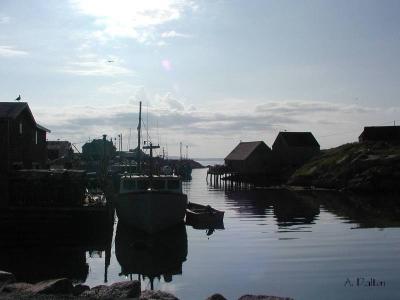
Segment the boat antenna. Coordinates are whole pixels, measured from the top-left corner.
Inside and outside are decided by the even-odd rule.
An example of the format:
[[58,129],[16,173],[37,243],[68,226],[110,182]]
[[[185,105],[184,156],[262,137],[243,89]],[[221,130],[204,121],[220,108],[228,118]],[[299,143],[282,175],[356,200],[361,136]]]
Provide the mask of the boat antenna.
[[137,151],[138,163],[139,171],[141,171],[141,124],[142,122],[141,117],[142,103],[140,100],[139,105],[139,121],[137,129],[138,131],[138,142]]

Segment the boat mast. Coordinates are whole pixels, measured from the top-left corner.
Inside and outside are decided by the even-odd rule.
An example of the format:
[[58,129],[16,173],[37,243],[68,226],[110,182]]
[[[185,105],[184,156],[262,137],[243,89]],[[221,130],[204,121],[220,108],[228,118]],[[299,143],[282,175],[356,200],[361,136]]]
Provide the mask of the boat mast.
[[138,159],[138,163],[139,171],[141,171],[141,147],[140,149],[141,143],[141,115],[142,103],[140,100],[139,105],[139,123],[137,128],[138,132],[138,144],[137,148],[138,152],[137,151]]

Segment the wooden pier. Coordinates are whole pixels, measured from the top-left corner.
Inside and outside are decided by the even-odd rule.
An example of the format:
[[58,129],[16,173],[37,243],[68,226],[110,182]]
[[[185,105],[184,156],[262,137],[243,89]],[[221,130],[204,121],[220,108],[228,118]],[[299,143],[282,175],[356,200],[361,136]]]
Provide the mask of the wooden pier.
[[249,179],[245,176],[239,173],[234,171],[230,168],[224,165],[215,165],[213,166],[209,166],[207,173],[206,180],[209,184],[215,187],[221,187],[233,189],[247,189],[252,187],[253,185]]

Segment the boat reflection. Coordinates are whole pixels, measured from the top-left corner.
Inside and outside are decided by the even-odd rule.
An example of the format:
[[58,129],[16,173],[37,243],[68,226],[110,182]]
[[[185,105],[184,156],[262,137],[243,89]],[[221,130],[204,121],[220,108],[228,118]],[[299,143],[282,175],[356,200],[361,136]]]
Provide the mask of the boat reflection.
[[161,279],[161,275],[165,282],[171,282],[173,275],[177,275],[182,274],[182,264],[186,260],[188,248],[187,241],[187,235],[185,226],[181,224],[175,227],[159,233],[151,235],[145,233],[126,226],[118,222],[115,240],[115,255],[121,267],[121,271],[120,275],[131,276],[135,274],[148,279],[153,290],[154,286],[154,279]]

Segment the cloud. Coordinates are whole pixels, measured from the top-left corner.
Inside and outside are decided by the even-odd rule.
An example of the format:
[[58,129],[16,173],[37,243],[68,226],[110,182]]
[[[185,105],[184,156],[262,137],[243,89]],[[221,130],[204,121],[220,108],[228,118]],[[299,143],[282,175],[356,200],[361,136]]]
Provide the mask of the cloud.
[[28,55],[28,52],[21,50],[15,49],[14,47],[10,46],[1,46],[0,44],[0,57],[19,57]]
[[121,65],[122,61],[115,58],[101,58],[95,55],[90,54],[88,55],[82,55],[75,61],[70,63],[64,68],[61,70],[64,72],[76,75],[85,76],[105,76],[128,75],[132,75],[133,71],[126,68]]
[[[153,101],[150,106],[143,108],[144,120],[151,122],[146,127],[151,131],[149,135],[154,137],[155,127],[159,128],[160,135],[170,143],[178,145],[180,140],[187,144],[198,145],[191,152],[198,157],[227,154],[238,141],[263,140],[272,145],[274,139],[279,131],[312,131],[323,148],[334,146],[347,142],[356,140],[364,125],[379,125],[383,121],[393,119],[398,114],[399,108],[381,109],[336,103],[287,101],[283,102],[267,102],[245,107],[241,105],[230,105],[230,111],[221,110],[217,111],[214,107],[193,110],[186,107],[183,101],[176,98],[170,93],[150,97]],[[129,134],[129,127],[133,130],[137,127],[138,113],[138,102],[134,104],[125,104],[95,107],[89,106],[77,106],[54,109],[44,108],[33,109],[37,121],[52,130],[50,139],[68,139],[74,142],[87,140],[88,137],[100,137],[105,133],[112,137],[122,132],[125,137]],[[139,93],[146,93],[143,87],[135,87]],[[116,84],[115,87],[125,86]]]
[[159,26],[172,21],[177,20],[181,17],[185,10],[190,9],[195,10],[196,6],[191,1],[181,0],[152,0],[142,1],[120,0],[113,1],[103,0],[71,0],[72,7],[77,11],[82,14],[93,18],[93,23],[99,29],[94,32],[94,36],[98,39],[105,40],[112,38],[132,38],[142,43],[146,43],[150,40],[155,39],[155,29]]
[[0,24],[6,24],[10,22],[11,18],[7,16],[0,14]]
[[166,32],[163,32],[161,35],[162,38],[173,38],[178,37],[187,38],[191,36],[187,34],[185,34],[179,33],[173,30],[170,31]]

